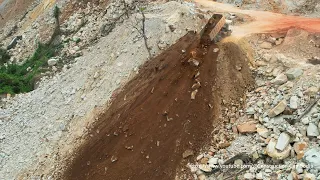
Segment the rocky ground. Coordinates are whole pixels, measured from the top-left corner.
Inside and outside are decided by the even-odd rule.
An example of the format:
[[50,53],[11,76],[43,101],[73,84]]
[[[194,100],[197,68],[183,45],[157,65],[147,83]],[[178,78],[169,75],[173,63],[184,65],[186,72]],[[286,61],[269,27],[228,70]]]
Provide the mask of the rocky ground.
[[[319,110],[320,106],[319,97],[319,66],[311,62],[316,62],[320,52],[317,46],[311,45],[306,54],[302,51],[289,52],[282,50],[285,47],[297,48],[301,49],[308,45],[298,43],[300,34],[307,34],[305,41],[313,42],[311,40],[319,35],[311,35],[304,31],[300,30],[291,30],[285,35],[280,35],[276,41],[276,36],[262,34],[261,36],[253,38],[250,41],[257,51],[254,71],[256,75],[256,89],[247,93],[245,100],[246,104],[244,109],[239,110],[240,117],[228,116],[229,120],[224,126],[228,135],[236,139],[226,148],[215,148],[213,143],[208,150],[196,157],[197,164],[188,164],[199,179],[223,179],[237,176],[240,179],[271,179],[275,178],[286,179],[320,179],[319,168],[319,132],[320,128],[319,119]],[[224,143],[224,138],[222,138],[220,143]]]
[[[105,165],[119,171],[133,161],[139,163],[140,152],[130,155],[131,149],[115,137],[110,137],[115,147],[123,150],[108,149],[108,153],[117,154],[116,158],[107,156],[108,161],[100,162],[98,153],[92,157],[80,154],[82,152],[94,153],[90,148],[96,144],[81,147],[94,134],[100,134],[92,138],[96,143],[103,134],[118,128],[105,124],[105,130],[97,128],[94,123],[108,118],[102,114],[116,112],[123,107],[122,100],[127,98],[125,94],[135,92],[139,103],[144,101],[146,93],[138,94],[140,82],[148,81],[154,76],[145,77],[146,69],[142,65],[146,62],[159,62],[161,66],[145,66],[171,72],[163,66],[163,62],[171,63],[180,58],[176,53],[165,58],[151,59],[168,48],[191,30],[199,32],[212,12],[198,8],[191,2],[173,1],[144,4],[146,45],[141,30],[143,16],[139,11],[142,5],[130,0],[80,3],[75,2],[43,0],[45,1],[22,1],[33,5],[25,9],[28,13],[17,21],[8,21],[0,31],[1,44],[6,47],[18,36],[23,36],[9,52],[12,56],[11,63],[21,63],[35,51],[38,42],[49,42],[57,23],[52,13],[56,2],[62,13],[59,25],[62,33],[53,40],[62,46],[60,54],[48,60],[49,70],[43,74],[34,91],[27,93],[1,99],[0,120],[0,179],[59,179],[69,167],[66,179],[78,179],[76,174],[100,176],[102,172],[106,173]],[[287,32],[251,35],[240,40],[229,36],[213,48],[214,53],[218,53],[215,69],[219,75],[213,83],[213,95],[207,92],[202,94],[206,88],[196,88],[197,92],[192,88],[193,82],[183,84],[190,85],[191,89],[179,89],[188,93],[185,97],[194,96],[199,104],[208,101],[201,96],[208,96],[215,101],[207,107],[212,109],[213,126],[206,125],[207,128],[190,123],[192,134],[185,135],[186,141],[172,138],[168,140],[161,135],[175,132],[183,137],[184,131],[175,130],[184,124],[175,121],[169,126],[171,115],[160,116],[167,118],[168,128],[158,135],[158,128],[152,128],[153,122],[150,122],[146,132],[150,134],[152,145],[140,142],[144,147],[159,148],[142,157],[154,162],[161,152],[165,153],[158,165],[168,161],[172,169],[161,166],[156,174],[167,173],[163,177],[174,178],[177,167],[176,179],[264,179],[320,179],[320,107],[319,94],[320,34],[292,28]],[[255,9],[314,17],[319,17],[318,1],[288,1],[222,1],[247,9]],[[226,13],[228,23],[237,26],[253,20],[242,14]],[[169,106],[177,114],[184,114],[183,107],[195,114],[202,111],[199,107],[190,105],[191,99],[189,105]],[[129,171],[120,177],[136,179],[153,176],[145,172],[140,177],[134,172]],[[141,108],[158,107],[151,103],[163,100],[150,95],[152,101],[139,104]],[[157,165],[134,164],[138,167],[157,169]],[[175,92],[174,88],[167,86],[163,82],[161,90]],[[157,94],[157,90],[152,88],[155,84],[142,83]],[[150,136],[137,130],[141,127],[137,127],[133,130],[141,136]],[[134,113],[126,115],[136,117],[141,121],[144,117]],[[120,127],[127,122],[126,118],[119,118]],[[200,136],[202,132],[210,132],[205,138],[194,138]],[[248,68],[249,64],[255,79],[253,83]],[[101,165],[100,169],[94,169],[91,163]],[[73,165],[66,164],[73,158],[77,159]],[[96,149],[107,149],[108,145],[100,145]],[[157,108],[151,108],[150,114],[156,113]],[[109,177],[118,178],[117,174],[111,173]],[[205,113],[201,113],[205,119],[211,116]],[[190,53],[181,48],[180,54]],[[186,79],[173,73],[172,77]],[[159,73],[162,80],[168,75]],[[139,82],[131,81],[135,76]],[[256,88],[248,88],[254,83]],[[167,140],[167,147],[162,144]],[[78,147],[85,148],[78,152]],[[77,173],[80,168],[83,172]],[[139,142],[134,148],[139,147]],[[174,151],[171,155],[168,151]]]

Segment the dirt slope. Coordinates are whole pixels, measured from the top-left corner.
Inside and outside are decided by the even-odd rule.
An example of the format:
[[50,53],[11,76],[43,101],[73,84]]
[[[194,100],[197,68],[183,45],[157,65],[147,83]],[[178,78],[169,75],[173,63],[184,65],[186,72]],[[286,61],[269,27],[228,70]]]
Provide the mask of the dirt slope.
[[17,18],[25,14],[25,13],[28,8],[35,0],[9,0],[1,2],[0,3],[0,7],[1,7],[1,3],[6,3],[2,5],[4,6],[1,8],[0,8],[0,12],[3,18],[4,19],[0,18],[0,28],[2,28],[5,24],[9,20]]
[[[65,179],[173,179],[182,159],[182,153],[189,148],[197,152],[209,139],[213,124],[219,124],[216,120],[220,110],[221,97],[237,90],[233,97],[243,94],[248,84],[252,82],[248,69],[244,68],[247,77],[243,78],[241,74],[236,68],[235,64],[239,63],[243,66],[247,66],[243,58],[239,58],[239,52],[233,57],[234,63],[217,62],[218,52],[212,51],[217,45],[204,46],[200,45],[198,36],[193,33],[189,33],[165,52],[143,66],[138,76],[126,85],[121,93],[117,95],[108,111],[102,114],[92,130],[87,142],[75,156],[75,159],[66,173]],[[227,80],[235,81],[239,78],[248,80],[232,82],[236,85],[243,83],[236,89],[231,85],[225,84],[221,90],[230,89],[231,91],[222,93],[216,90],[221,88],[216,87],[216,79],[221,84],[221,78],[217,72],[222,70],[227,72],[226,76],[231,76]],[[194,76],[199,71],[200,75],[197,79],[201,82],[201,86],[198,90],[195,100],[191,100],[192,85],[196,82]],[[195,67],[188,62],[192,54],[196,54],[195,57],[200,63],[199,67]],[[219,63],[225,64],[220,68],[216,68]],[[181,52],[186,49],[186,53]]]

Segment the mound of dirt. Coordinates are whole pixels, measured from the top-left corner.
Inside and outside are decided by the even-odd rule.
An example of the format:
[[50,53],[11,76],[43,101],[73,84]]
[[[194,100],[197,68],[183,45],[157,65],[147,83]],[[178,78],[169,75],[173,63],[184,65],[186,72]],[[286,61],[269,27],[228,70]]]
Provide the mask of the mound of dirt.
[[219,46],[211,44],[207,46],[200,43],[199,36],[193,33],[189,33],[163,53],[151,60],[142,67],[139,75],[129,82],[115,98],[111,106],[105,113],[100,115],[99,120],[92,129],[87,141],[80,149],[65,174],[65,179],[173,179],[181,164],[183,152],[190,148],[193,152],[198,152],[209,139],[213,126],[221,122],[215,121],[220,114],[222,99],[226,102],[237,102],[252,82],[251,76],[244,57],[244,53],[233,42],[223,45],[221,57],[217,58],[219,53],[213,50]]

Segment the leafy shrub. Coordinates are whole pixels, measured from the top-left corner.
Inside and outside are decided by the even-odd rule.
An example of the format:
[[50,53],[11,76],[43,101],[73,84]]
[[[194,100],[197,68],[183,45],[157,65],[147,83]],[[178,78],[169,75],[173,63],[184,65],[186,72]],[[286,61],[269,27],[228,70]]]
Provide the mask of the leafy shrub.
[[[28,58],[24,64],[20,65],[14,64],[10,64],[7,66],[0,66],[0,94],[7,93],[14,94],[32,91],[34,88],[34,78],[40,73],[41,73],[43,68],[47,66],[47,60],[52,57],[53,57],[57,48],[52,46],[48,45],[39,44],[38,47],[32,57]],[[29,71],[26,69],[30,69]]]

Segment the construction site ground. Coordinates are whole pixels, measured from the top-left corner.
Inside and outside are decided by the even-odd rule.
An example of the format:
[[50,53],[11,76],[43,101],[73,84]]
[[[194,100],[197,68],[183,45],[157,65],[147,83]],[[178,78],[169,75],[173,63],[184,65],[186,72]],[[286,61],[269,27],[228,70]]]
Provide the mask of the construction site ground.
[[[0,126],[3,130],[0,141],[0,174],[6,179],[37,179],[45,178],[73,180],[86,179],[90,180],[117,179],[141,180],[148,179],[215,179],[219,176],[213,173],[213,169],[191,168],[190,164],[203,164],[208,165],[210,160],[215,159],[221,164],[237,153],[246,153],[259,152],[267,161],[276,164],[284,161],[279,161],[267,152],[258,151],[274,141],[278,142],[280,134],[275,128],[264,121],[268,113],[279,105],[280,100],[292,102],[290,97],[298,93],[302,103],[297,111],[289,111],[293,103],[287,105],[277,116],[299,114],[316,95],[309,97],[309,89],[313,88],[311,93],[319,94],[319,44],[320,18],[301,17],[279,14],[280,10],[276,8],[277,13],[265,11],[245,10],[220,3],[203,0],[197,0],[193,2],[152,2],[143,15],[146,19],[146,32],[139,32],[135,23],[141,19],[141,13],[136,11],[120,22],[115,21],[109,33],[90,38],[106,21],[99,11],[107,6],[109,1],[94,4],[68,3],[62,13],[61,19],[67,29],[73,26],[85,16],[90,17],[70,36],[64,47],[66,54],[71,52],[76,45],[81,54],[51,76],[43,78],[38,88],[29,93],[6,98],[4,107],[0,112]],[[200,31],[212,15],[212,11],[225,14],[237,14],[232,25],[233,34],[216,43],[200,37]],[[40,2],[30,13],[27,20],[14,33],[22,33],[24,28],[30,28],[35,20],[54,5],[54,1],[46,0]],[[2,13],[5,23],[9,19],[20,17],[32,1],[10,1],[7,7],[11,9],[8,13]],[[240,179],[259,179],[261,172],[265,178],[277,170],[264,172],[251,168],[243,171]],[[317,136],[313,135],[314,139],[306,140],[310,134],[300,132],[304,138],[297,135],[298,140],[285,144],[288,149],[297,141],[317,145]],[[288,79],[290,68],[300,68],[301,79]],[[295,168],[298,152],[291,150],[291,156],[286,157],[290,165]],[[305,169],[298,179],[311,176],[310,169]],[[265,128],[268,133],[266,137],[257,132],[257,128]],[[66,44],[77,38],[81,39],[79,44]],[[283,88],[293,88],[289,95],[285,95]],[[116,13],[121,5],[117,4],[111,7]],[[319,114],[319,108],[311,112]],[[223,172],[223,178],[231,174]],[[238,179],[239,173],[231,176]],[[11,38],[5,38],[5,42],[10,42]],[[268,105],[255,105],[261,102]],[[80,11],[75,16],[73,11]],[[310,119],[317,117],[310,114]],[[309,121],[303,125],[313,124]],[[320,173],[313,171],[314,176]],[[148,41],[144,41],[143,34]],[[281,133],[287,132],[281,129]]]

